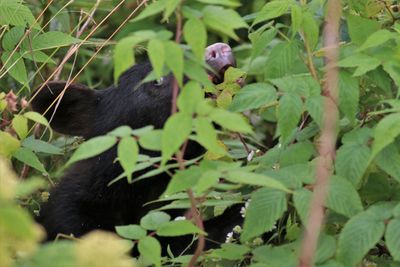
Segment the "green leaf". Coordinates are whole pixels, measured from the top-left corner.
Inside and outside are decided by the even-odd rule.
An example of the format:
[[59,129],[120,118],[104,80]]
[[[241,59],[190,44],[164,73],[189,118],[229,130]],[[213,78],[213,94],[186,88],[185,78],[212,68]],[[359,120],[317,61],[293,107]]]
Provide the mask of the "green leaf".
[[132,225],[117,226],[115,227],[116,229],[117,234],[124,238],[134,240],[142,239],[142,238],[146,237],[147,232],[141,226],[130,224]]
[[154,1],[147,5],[143,11],[136,17],[132,20],[130,21],[132,22],[136,22],[140,20],[144,19],[162,12],[166,7],[167,2],[164,0],[160,0],[158,1]]
[[295,191],[293,195],[294,207],[295,205],[296,210],[299,215],[303,225],[306,225],[309,217],[309,209],[310,203],[312,196],[312,192],[304,188]]
[[291,23],[292,33],[292,37],[301,29],[303,18],[303,12],[301,7],[297,4],[293,3],[291,6]]
[[135,169],[136,164],[138,156],[139,150],[136,140],[132,137],[128,136],[129,137],[124,137],[119,141],[118,148],[118,159],[120,163],[123,168],[125,173],[127,176],[128,182],[132,183],[132,173]]
[[[11,24],[9,25],[21,26],[26,27],[27,25],[31,26],[36,21],[32,13],[28,7],[24,5],[22,1],[16,0],[0,0],[0,25],[6,25]],[[40,28],[37,23],[34,28]]]
[[305,106],[306,104],[306,108],[313,120],[317,123],[319,127],[322,127],[322,122],[324,109],[324,105],[325,97],[320,95],[316,95],[316,96],[309,97],[306,101]]
[[10,75],[12,77],[20,83],[25,85],[28,81],[27,71],[25,65],[24,61],[20,53],[16,51],[11,57],[11,52],[5,51],[3,51],[1,57],[2,62],[5,65],[6,73],[7,71]]
[[27,148],[21,147],[20,149],[13,154],[13,157],[22,162],[32,167],[45,174],[47,174],[47,172],[44,167],[42,163],[41,163],[36,155],[31,150]]
[[368,146],[362,144],[354,143],[350,143],[341,146],[337,152],[335,166],[336,173],[351,182],[354,186],[358,188],[361,182],[361,180],[368,166],[368,161],[370,157],[371,151]]
[[50,57],[46,54],[40,51],[35,51],[31,50],[33,51],[28,51],[22,54],[23,58],[36,62],[45,63],[55,64],[55,61]]
[[213,88],[214,85],[212,83],[209,79],[207,74],[203,67],[197,62],[192,61],[188,59],[185,63],[184,74],[191,80],[196,81],[200,83],[205,87],[209,88]]
[[153,212],[153,211],[142,217],[140,221],[140,225],[144,228],[151,231],[156,230],[161,226],[166,223],[170,221],[170,215],[164,212],[157,211]]
[[183,89],[180,93],[178,97],[177,104],[178,107],[180,112],[182,112],[190,114],[195,113],[197,106],[204,98],[204,93],[200,86],[197,82],[192,81],[188,81],[190,82],[186,83]]
[[[296,74],[288,76],[287,75],[281,78],[273,79],[271,81],[278,89],[280,91],[287,93],[297,94],[307,98],[311,96],[317,96],[321,95],[321,87],[319,83],[308,73],[303,74]],[[292,47],[292,52],[296,52],[297,48],[293,48],[294,45],[290,45],[290,43],[286,43],[285,46],[289,48]],[[282,68],[282,72],[290,72],[290,66]],[[285,65],[295,61],[289,59]],[[276,64],[280,64],[277,61]],[[287,53],[289,50],[287,48]],[[284,58],[281,59],[284,60]]]
[[166,0],[164,15],[163,20],[168,20],[168,19],[174,11],[175,11],[179,4],[181,4],[181,0]]
[[131,130],[131,134],[138,137],[142,137],[142,136],[147,134],[151,132],[152,130],[153,132],[154,127],[153,125],[149,125],[141,128]]
[[258,13],[252,25],[253,26],[258,23],[278,17],[284,14],[288,11],[289,7],[289,1],[283,0],[275,0],[277,1],[272,1],[264,5],[263,7]]
[[8,157],[20,148],[20,144],[19,140],[13,137],[13,136],[6,132],[0,131],[0,145],[1,143],[0,150],[0,155],[7,157]]
[[225,155],[226,151],[220,146],[218,142],[216,130],[214,128],[211,121],[207,118],[203,117],[197,117],[194,121],[194,125],[196,132],[196,141],[198,142],[209,151],[213,153]]
[[392,144],[384,148],[377,156],[375,160],[375,161],[379,168],[380,168],[399,182],[400,182],[400,165],[398,164],[400,161],[400,154],[395,143]]
[[142,256],[147,260],[152,263],[157,267],[161,266],[161,247],[159,242],[155,238],[150,236],[147,236],[140,240],[138,245],[138,249],[141,255]]
[[[289,146],[284,150],[280,152],[280,158],[279,162],[281,170],[286,169],[283,167],[292,166],[296,169],[296,165],[303,169],[307,174],[312,175],[307,171],[309,170],[307,166],[308,162],[312,157],[315,153],[315,149],[314,144],[306,140],[307,141],[298,142]],[[298,170],[296,175],[299,175]]]
[[286,143],[292,135],[294,130],[297,126],[297,125],[300,120],[303,110],[303,103],[300,97],[296,94],[292,94],[286,93],[279,101],[279,105],[277,111],[278,124],[278,128],[280,132],[283,143]]
[[143,148],[156,151],[160,151],[162,148],[162,130],[154,130],[144,135],[139,138],[139,143]]
[[396,36],[397,35],[385,29],[374,32],[370,35],[367,40],[363,43],[359,49],[360,51],[363,50],[374,47],[378,46],[386,42],[391,39],[394,39]]
[[395,113],[387,116],[381,120],[379,122],[376,126],[374,132],[374,141],[372,147],[372,151],[370,159],[373,159],[381,150],[394,141],[396,137],[400,134],[400,113]]
[[28,264],[32,266],[49,267],[60,267],[77,266],[76,258],[76,248],[74,243],[65,241],[63,240],[59,242],[49,242],[39,247],[37,251],[30,257],[32,257]]
[[341,67],[357,67],[356,71],[354,72],[353,76],[360,76],[368,72],[369,71],[376,69],[381,63],[379,59],[363,54],[359,53],[358,53],[357,54],[351,55],[348,57],[338,62],[338,66]]
[[200,169],[195,167],[191,168],[177,172],[172,178],[168,185],[164,195],[170,195],[179,192],[184,191],[194,186],[195,186],[199,179],[201,174],[202,174]]
[[318,43],[319,35],[319,26],[314,17],[311,13],[307,11],[307,12],[304,13],[302,22],[303,30],[307,43],[312,51],[313,51]]
[[15,196],[19,198],[29,197],[34,193],[40,189],[44,189],[48,185],[45,180],[38,177],[30,177],[30,178],[26,180],[22,183],[18,183],[17,186],[15,193]]
[[31,111],[23,114],[23,116],[31,120],[44,126],[48,128],[50,128],[49,122],[47,120],[44,116],[39,113]]
[[[393,60],[389,60],[385,62],[382,65],[385,72],[390,75],[390,76],[398,87],[400,86],[400,80],[399,65],[397,61]],[[399,95],[399,93],[396,94]]]
[[71,36],[65,33],[61,32],[54,31],[50,31],[39,35],[32,40],[32,49],[35,50],[42,50],[67,46],[81,42],[81,40],[77,38]]
[[395,215],[396,209],[395,211],[396,206],[396,202],[391,201],[388,201],[384,202],[379,202],[372,205],[371,205],[365,213],[372,218],[376,220],[378,220],[384,222],[384,223]]
[[[109,135],[119,137],[127,137],[132,135],[133,134],[133,130],[128,126],[124,125],[116,128],[107,134]],[[151,131],[152,129],[153,128],[149,129]]]
[[24,116],[20,115],[14,115],[12,122],[13,129],[14,129],[20,139],[25,139],[28,133],[28,121]]
[[289,189],[284,186],[281,182],[277,180],[262,174],[255,173],[242,171],[230,171],[224,178],[229,181],[236,183],[238,183],[250,185],[262,186],[274,189],[277,189],[286,192],[291,192]]
[[338,213],[350,218],[363,210],[363,208],[360,197],[359,197],[358,193],[352,184],[347,180],[339,176],[332,176],[330,179],[329,191],[326,206],[332,210]]
[[238,37],[234,31],[236,29],[243,28],[247,28],[248,26],[241,16],[235,11],[231,9],[224,9],[223,7],[215,6],[206,6],[203,10],[203,21],[209,28],[227,35],[233,39],[238,40]]
[[252,252],[253,256],[253,260],[264,263],[264,265],[256,267],[292,267],[298,265],[298,253],[295,244],[291,243],[286,245],[276,246],[266,245],[255,248]]
[[[2,39],[2,46],[4,50],[11,51],[14,49],[19,42],[22,37],[23,37],[24,33],[24,27],[17,26],[10,29],[10,30],[5,33]],[[1,17],[0,19],[1,21]]]
[[359,97],[360,97],[358,80],[349,74],[345,72],[340,72],[339,77],[339,108],[350,121],[354,121],[356,118],[356,114],[358,109]]
[[242,5],[236,1],[238,0],[196,0],[197,2],[206,3],[204,4],[209,4],[222,5],[230,7],[238,7]]
[[239,91],[235,96],[232,103],[229,107],[229,110],[237,112],[241,112],[247,110],[255,109],[271,103],[271,102],[276,101],[277,97],[276,91],[274,87],[268,84],[264,83],[253,83],[246,86]]
[[373,132],[371,128],[365,127],[361,128],[356,128],[353,130],[343,135],[342,140],[341,140],[343,144],[357,143],[360,144],[369,144],[369,143],[373,136]]
[[277,29],[270,29],[259,34],[259,31],[254,32],[249,34],[249,39],[250,39],[252,43],[251,60],[253,60],[257,57],[261,55],[266,49],[268,44],[274,39],[277,33]]
[[28,111],[23,114],[24,117],[29,119],[30,120],[40,124],[44,126],[49,130],[50,134],[50,139],[51,139],[53,135],[53,131],[51,128],[49,123],[45,117],[41,114],[37,112],[32,111]]
[[209,170],[209,171],[204,172],[198,180],[198,181],[195,187],[196,192],[200,193],[204,192],[210,188],[215,185],[219,182],[219,178],[221,177],[221,173],[218,171],[213,170]]
[[181,113],[176,113],[170,117],[165,124],[162,135],[162,158],[161,165],[165,164],[175,152],[177,152],[180,147],[189,136],[192,130],[192,118],[191,114]]
[[346,223],[339,236],[337,254],[337,259],[339,260],[347,266],[354,266],[358,264],[368,252],[381,238],[384,232],[385,226],[383,221],[376,220],[376,219],[365,212],[363,212],[353,217]]
[[158,39],[153,39],[149,41],[148,46],[148,50],[147,52],[154,71],[157,76],[157,79],[161,77],[163,73],[163,68],[165,61],[165,53],[164,46],[163,42]]
[[191,222],[187,220],[178,220],[176,221],[171,221],[164,224],[159,227],[156,232],[158,236],[179,236],[191,234],[204,234],[202,235],[206,234],[202,231],[196,226]]
[[273,47],[270,53],[267,61],[264,68],[265,74],[265,79],[279,78],[293,73],[294,66],[298,60],[299,55],[300,51],[297,45],[297,42],[293,41],[284,41],[286,42],[279,43]]
[[93,157],[100,154],[105,151],[109,149],[116,144],[117,140],[116,137],[110,136],[98,136],[100,137],[95,137],[81,144],[79,147],[73,154],[69,160],[65,165],[69,165],[80,160],[81,160]]
[[212,256],[214,257],[231,260],[240,260],[242,259],[244,254],[248,253],[250,249],[248,246],[232,243],[224,243],[226,244],[222,244],[220,249],[216,249],[212,251]]
[[363,18],[359,16],[348,14],[346,18],[347,18],[347,22],[349,34],[352,41],[356,44],[360,45],[366,41],[368,37],[370,37],[372,34],[380,29],[380,24],[377,20]]
[[131,36],[122,39],[117,43],[114,49],[113,59],[114,61],[114,78],[115,82],[117,82],[120,75],[126,70],[133,65],[134,65],[135,61],[133,48],[139,41],[135,36]]
[[184,57],[183,52],[181,48],[177,43],[170,41],[169,41],[165,43],[165,58],[170,59],[174,59],[172,60],[166,60],[166,63],[174,75],[177,80],[179,85],[182,86],[183,84],[183,75],[184,61]]
[[199,60],[203,60],[204,56],[204,53],[207,41],[207,34],[206,29],[202,21],[196,18],[190,18],[185,24],[183,30],[184,37],[186,41],[190,46],[191,47],[193,52]]
[[210,115],[211,119],[218,124],[229,130],[234,131],[245,133],[251,133],[252,131],[251,127],[250,126],[245,120],[242,115],[227,111],[228,110],[218,109],[214,109]]
[[[4,201],[0,207],[0,223],[4,232],[7,233],[7,236],[20,240],[23,242],[27,242],[29,240],[34,240],[38,237],[37,230],[33,226],[34,223],[31,216],[25,209],[11,205],[5,204]],[[2,237],[2,242],[5,240]]]
[[243,231],[240,238],[242,242],[247,241],[252,238],[261,235],[266,232],[272,230],[274,226],[276,221],[283,215],[287,208],[286,194],[281,191],[268,188],[263,188],[252,193],[251,197],[251,201],[246,211],[246,215],[244,223]]
[[385,237],[386,244],[390,252],[390,253],[395,261],[400,261],[400,219],[398,218],[390,220],[386,230]]
[[[319,239],[315,258],[314,262],[319,263],[323,263],[333,257],[336,251],[336,241],[334,237],[325,234],[321,234]],[[320,265],[316,265],[320,267],[322,266]]]

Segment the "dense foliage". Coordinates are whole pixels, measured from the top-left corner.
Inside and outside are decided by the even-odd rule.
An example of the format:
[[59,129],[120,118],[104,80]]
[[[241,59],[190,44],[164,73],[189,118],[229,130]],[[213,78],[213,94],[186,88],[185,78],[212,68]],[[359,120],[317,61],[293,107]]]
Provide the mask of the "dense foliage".
[[[297,264],[303,227],[307,221],[315,176],[315,165],[324,108],[324,96],[320,93],[324,82],[324,49],[322,29],[326,11],[324,0],[277,0],[273,1],[195,0],[121,1],[84,1],[0,0],[0,39],[1,43],[0,96],[0,266],[177,266],[190,261],[191,255],[162,257],[158,237],[203,233],[191,220],[173,220],[162,210],[191,207],[187,192],[190,188],[198,199],[198,206],[204,220],[222,213],[230,205],[243,203],[244,224],[235,227],[220,248],[204,252],[198,260],[205,266],[293,266]],[[343,0],[343,11],[340,29],[339,119],[337,150],[326,202],[326,220],[320,237],[315,259],[315,266],[400,266],[400,103],[398,99],[400,82],[400,39],[399,6],[396,0]],[[139,225],[118,226],[116,230],[118,235],[133,242],[120,239],[111,233],[95,232],[84,236],[80,242],[68,242],[72,237],[60,237],[57,242],[40,244],[44,232],[32,219],[40,210],[40,204],[48,198],[48,190],[57,182],[65,168],[75,162],[98,154],[117,144],[119,161],[126,172],[114,179],[145,179],[160,172],[178,168],[180,164],[169,161],[188,139],[198,141],[207,151],[203,157],[188,161],[174,175],[160,201],[168,201],[164,207],[143,217]],[[133,129],[123,126],[104,136],[87,141],[54,133],[43,115],[28,110],[32,90],[48,79],[72,79],[83,82],[95,89],[112,83],[130,66],[146,57],[146,52],[155,70],[146,80],[155,80],[171,71],[183,89],[177,101],[178,112],[171,116],[162,131],[151,128]],[[218,41],[231,43],[239,68],[226,71],[224,83],[215,86],[208,80],[203,59],[206,45]],[[138,154],[139,147],[161,152],[162,157],[152,158]],[[133,243],[142,255],[134,260],[126,255]],[[156,164],[160,167],[138,177],[134,173]],[[214,100],[204,98],[204,90],[217,95]],[[243,89],[236,84],[236,79],[247,79]],[[131,20],[124,21],[139,6]],[[182,30],[182,41],[174,37]],[[191,80],[183,86],[183,76]]]

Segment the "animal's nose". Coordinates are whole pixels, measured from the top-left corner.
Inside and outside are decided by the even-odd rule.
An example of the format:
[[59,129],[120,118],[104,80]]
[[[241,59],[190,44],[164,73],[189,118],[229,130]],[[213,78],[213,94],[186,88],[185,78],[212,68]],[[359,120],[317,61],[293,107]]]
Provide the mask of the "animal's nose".
[[216,43],[211,45],[206,48],[205,58],[207,63],[211,67],[212,67],[215,72],[220,74],[224,72],[227,68],[231,66],[235,67],[236,63],[230,46],[224,43]]

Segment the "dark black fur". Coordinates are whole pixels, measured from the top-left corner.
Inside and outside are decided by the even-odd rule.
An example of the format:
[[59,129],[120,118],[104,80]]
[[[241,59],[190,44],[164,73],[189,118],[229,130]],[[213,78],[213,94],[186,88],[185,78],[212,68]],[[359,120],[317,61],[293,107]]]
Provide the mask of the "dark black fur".
[[[46,229],[49,240],[54,239],[58,233],[71,234],[79,236],[95,229],[114,230],[114,225],[138,224],[140,220],[152,207],[143,205],[149,201],[157,199],[165,189],[170,179],[166,173],[129,185],[125,178],[110,186],[106,185],[123,171],[121,166],[115,162],[116,154],[116,147],[96,157],[76,163],[69,169],[60,182],[51,192],[49,201],[43,205],[40,214],[40,221]],[[118,126],[127,125],[134,129],[152,125],[156,128],[162,128],[170,113],[171,107],[172,79],[171,75],[165,77],[161,86],[153,82],[145,83],[136,88],[151,70],[149,62],[133,67],[122,75],[117,86],[112,86],[103,90],[91,90],[82,85],[72,85],[67,90],[51,122],[52,126],[56,131],[66,134],[83,136],[89,138],[105,134]],[[238,209],[230,209],[225,214],[206,223],[206,231],[210,232],[209,238],[223,243],[226,235],[241,218]],[[32,108],[36,111],[43,113],[50,104],[63,89],[66,84],[55,82],[43,88],[32,102]],[[187,150],[187,158],[202,154],[201,147],[194,145],[190,145]],[[188,243],[170,239],[166,241],[176,247],[175,252],[183,249]],[[53,113],[54,108],[45,114],[49,120]],[[140,153],[153,154],[147,150]]]

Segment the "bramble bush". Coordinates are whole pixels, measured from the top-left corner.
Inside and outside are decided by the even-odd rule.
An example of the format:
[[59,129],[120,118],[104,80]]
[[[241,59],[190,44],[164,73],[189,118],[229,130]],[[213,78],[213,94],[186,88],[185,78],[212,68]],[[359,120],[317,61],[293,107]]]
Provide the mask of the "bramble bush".
[[[1,43],[0,94],[0,266],[178,266],[188,264],[192,255],[162,255],[158,236],[174,236],[192,233],[196,238],[203,232],[190,220],[174,221],[163,211],[176,208],[189,209],[192,204],[186,190],[192,190],[204,220],[221,214],[228,206],[243,203],[244,223],[234,228],[220,248],[203,252],[197,262],[204,266],[296,266],[298,262],[303,230],[310,215],[309,205],[313,192],[320,133],[323,128],[324,100],[329,96],[322,94],[325,77],[323,30],[327,0],[307,0],[241,1],[235,0],[77,1],[0,0],[0,37]],[[325,206],[325,220],[314,257],[314,266],[400,266],[400,104],[399,100],[400,72],[400,14],[398,0],[342,0],[343,10],[340,23],[339,72],[339,116],[335,159],[331,173]],[[159,202],[168,204],[142,218],[139,224],[116,227],[117,235],[101,232],[89,233],[74,243],[75,237],[65,236],[52,243],[40,244],[45,232],[33,220],[64,169],[76,161],[95,156],[113,146],[118,145],[118,159],[125,172],[114,180],[137,181],[180,166],[170,160],[188,139],[199,142],[207,151],[202,157],[187,161],[175,173]],[[152,128],[132,129],[124,125],[106,135],[86,141],[53,133],[44,115],[28,110],[32,88],[47,80],[73,78],[95,89],[115,82],[122,72],[147,55],[155,69],[145,80],[155,80],[171,71],[180,86],[187,87],[177,100],[178,112],[170,117],[161,131]],[[216,86],[210,83],[203,60],[205,45],[218,41],[228,42],[233,48],[238,67],[229,69],[222,84]],[[139,154],[139,147],[162,152],[160,157],[153,158]],[[127,253],[133,245],[137,246],[141,256],[132,259]],[[135,173],[156,164],[160,167],[138,177]],[[216,99],[205,99],[201,90],[213,93]],[[236,83],[236,79],[247,79],[242,89]],[[184,75],[191,81],[183,85]]]

